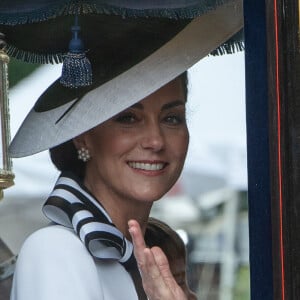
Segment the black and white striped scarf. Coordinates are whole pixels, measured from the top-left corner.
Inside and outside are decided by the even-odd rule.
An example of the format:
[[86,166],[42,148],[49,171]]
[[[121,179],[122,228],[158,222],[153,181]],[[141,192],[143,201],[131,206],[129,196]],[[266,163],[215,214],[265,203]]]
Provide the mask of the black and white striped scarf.
[[98,259],[107,259],[118,260],[126,269],[130,269],[136,267],[136,262],[133,253],[133,246],[116,227],[103,207],[99,203],[85,188],[73,174],[67,173],[63,173],[58,179],[49,197],[43,207],[43,211],[47,218],[56,223],[66,227],[73,228],[92,256]]

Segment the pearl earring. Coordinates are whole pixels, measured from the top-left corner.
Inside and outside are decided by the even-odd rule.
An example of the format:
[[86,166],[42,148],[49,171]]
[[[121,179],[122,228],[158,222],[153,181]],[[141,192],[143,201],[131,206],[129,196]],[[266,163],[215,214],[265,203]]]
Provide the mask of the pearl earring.
[[83,147],[77,150],[78,152],[78,159],[83,161],[84,162],[88,162],[86,161],[90,160],[91,156],[90,155],[89,150]]

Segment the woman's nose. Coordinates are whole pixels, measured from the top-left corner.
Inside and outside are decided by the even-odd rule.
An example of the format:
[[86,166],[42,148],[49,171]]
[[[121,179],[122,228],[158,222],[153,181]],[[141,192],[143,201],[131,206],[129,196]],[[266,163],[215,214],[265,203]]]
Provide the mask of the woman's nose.
[[149,149],[153,151],[157,152],[163,149],[164,147],[165,142],[164,135],[161,128],[159,123],[155,121],[150,122],[144,126],[143,135],[141,142],[141,146],[145,149]]

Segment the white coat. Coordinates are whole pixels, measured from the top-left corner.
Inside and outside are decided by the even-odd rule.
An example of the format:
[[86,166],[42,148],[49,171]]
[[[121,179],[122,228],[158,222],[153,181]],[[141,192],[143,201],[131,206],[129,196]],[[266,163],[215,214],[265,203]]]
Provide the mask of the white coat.
[[89,253],[84,245],[73,230],[59,225],[54,225],[41,229],[31,235],[25,242],[19,254],[13,281],[13,285],[11,295],[11,300],[121,300],[136,300],[138,299],[134,284],[130,275],[120,263],[115,261],[105,261],[95,260]]

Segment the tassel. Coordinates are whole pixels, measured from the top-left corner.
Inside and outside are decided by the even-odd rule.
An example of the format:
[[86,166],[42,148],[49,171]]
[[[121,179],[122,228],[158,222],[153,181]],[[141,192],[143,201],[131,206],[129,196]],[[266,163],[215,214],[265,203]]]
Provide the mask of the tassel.
[[91,64],[87,57],[86,57],[82,40],[79,37],[80,26],[78,24],[78,18],[79,17],[75,16],[75,24],[72,28],[72,32],[73,36],[69,44],[69,51],[64,58],[63,63],[62,74],[60,79],[60,83],[66,87],[75,88],[87,86],[92,84],[92,71]]

